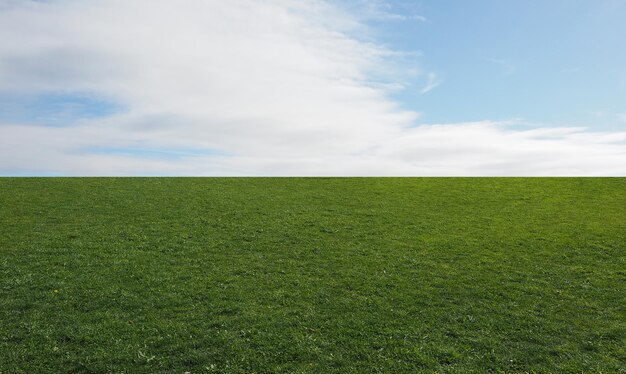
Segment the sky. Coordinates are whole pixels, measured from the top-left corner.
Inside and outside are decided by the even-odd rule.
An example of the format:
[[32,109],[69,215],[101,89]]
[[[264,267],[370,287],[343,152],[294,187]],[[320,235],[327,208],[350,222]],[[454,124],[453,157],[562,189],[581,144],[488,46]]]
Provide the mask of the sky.
[[38,0],[0,0],[0,176],[115,176],[120,175],[227,176],[626,176],[626,1],[622,0],[413,0]]

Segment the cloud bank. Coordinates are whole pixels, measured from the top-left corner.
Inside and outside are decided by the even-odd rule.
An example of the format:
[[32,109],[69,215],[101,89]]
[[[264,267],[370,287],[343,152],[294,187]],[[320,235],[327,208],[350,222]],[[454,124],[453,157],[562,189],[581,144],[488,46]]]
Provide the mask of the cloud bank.
[[594,133],[577,128],[519,130],[507,123],[487,122],[435,125],[418,124],[418,112],[404,109],[392,100],[389,92],[405,84],[401,54],[371,40],[365,20],[323,0],[185,0],[180,2],[147,0],[53,0],[49,2],[0,0],[0,97],[27,111],[26,101],[52,95],[89,106],[109,104],[116,110],[86,116],[84,107],[75,116],[65,113],[63,124],[32,118],[3,119],[0,123],[0,174],[125,175],[626,175],[626,133]]

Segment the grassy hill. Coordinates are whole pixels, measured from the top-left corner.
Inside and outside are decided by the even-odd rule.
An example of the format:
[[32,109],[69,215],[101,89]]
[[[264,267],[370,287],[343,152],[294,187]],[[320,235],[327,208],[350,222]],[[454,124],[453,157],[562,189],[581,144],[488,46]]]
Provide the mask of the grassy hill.
[[0,180],[0,372],[195,372],[411,372],[418,371],[463,372],[626,372],[626,179],[544,179],[318,178],[221,178],[4,178]]

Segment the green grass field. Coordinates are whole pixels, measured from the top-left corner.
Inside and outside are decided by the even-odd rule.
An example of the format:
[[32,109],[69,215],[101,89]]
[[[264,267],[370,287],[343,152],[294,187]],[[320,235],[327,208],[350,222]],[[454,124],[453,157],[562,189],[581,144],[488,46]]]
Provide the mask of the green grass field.
[[91,372],[418,372],[626,372],[626,179],[430,178],[303,179],[119,178],[0,178],[0,373]]

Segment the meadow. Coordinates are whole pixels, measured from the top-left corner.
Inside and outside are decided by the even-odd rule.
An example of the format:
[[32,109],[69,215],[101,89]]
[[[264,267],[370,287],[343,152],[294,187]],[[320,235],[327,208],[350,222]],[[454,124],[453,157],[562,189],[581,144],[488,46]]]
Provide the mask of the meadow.
[[139,373],[393,372],[580,372],[625,373],[626,363],[626,178],[0,178],[0,373],[94,372]]

